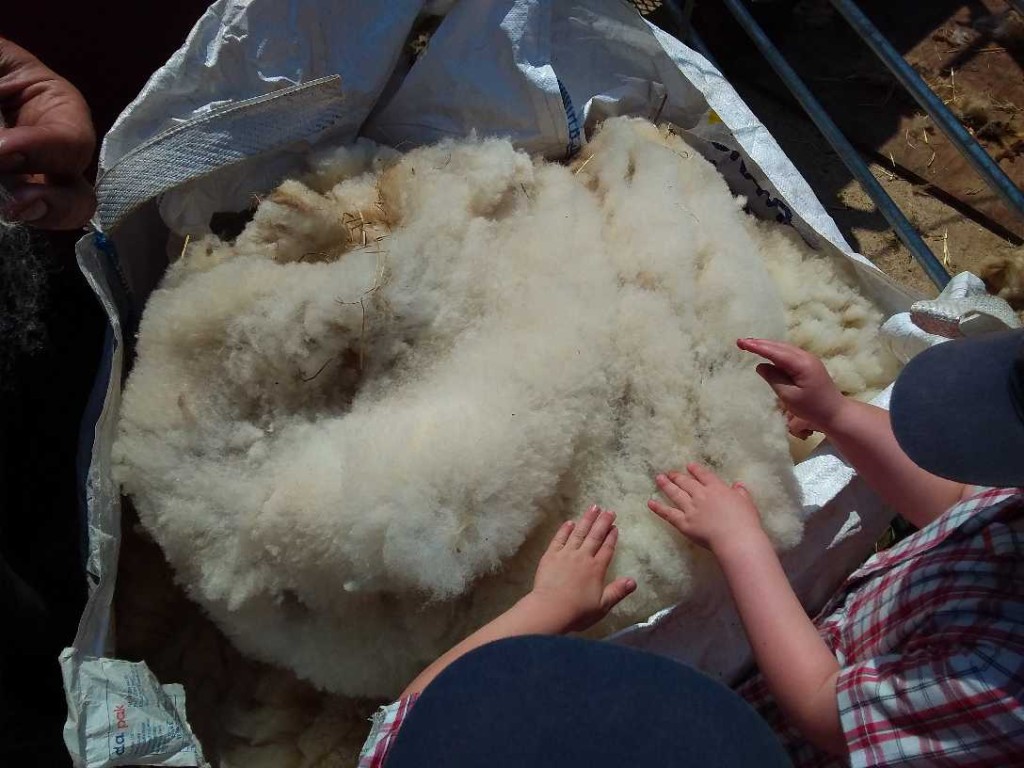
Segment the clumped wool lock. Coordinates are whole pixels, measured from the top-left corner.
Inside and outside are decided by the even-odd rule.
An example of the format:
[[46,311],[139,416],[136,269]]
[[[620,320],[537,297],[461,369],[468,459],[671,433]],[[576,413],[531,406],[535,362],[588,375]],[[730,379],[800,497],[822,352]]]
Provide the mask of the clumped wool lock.
[[290,668],[323,688],[346,695],[389,696],[466,632],[498,613],[529,588],[535,563],[555,526],[595,502],[618,511],[621,536],[613,571],[636,578],[640,589],[617,609],[605,628],[629,624],[683,597],[711,575],[706,557],[646,511],[655,472],[697,460],[751,489],[772,539],[784,549],[800,539],[797,494],[784,426],[771,392],[733,342],[740,336],[797,337],[845,378],[844,389],[860,396],[884,386],[895,373],[876,343],[880,314],[830,262],[745,214],[714,167],[677,136],[640,119],[609,119],[571,167],[533,160],[501,139],[453,141],[401,154],[365,141],[312,158],[306,179],[287,181],[262,201],[251,223],[233,243],[209,237],[189,245],[148,301],[138,337],[138,356],[124,393],[114,459],[116,476],[186,589],[245,653]]

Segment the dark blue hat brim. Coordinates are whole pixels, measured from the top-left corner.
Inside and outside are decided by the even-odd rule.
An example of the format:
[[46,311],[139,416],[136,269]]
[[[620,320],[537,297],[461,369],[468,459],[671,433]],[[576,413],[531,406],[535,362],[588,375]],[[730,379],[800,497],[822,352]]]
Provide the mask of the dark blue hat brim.
[[916,464],[934,474],[967,484],[1001,487],[1024,486],[1024,417],[1022,407],[1020,351],[1024,342],[1024,331],[1009,331],[942,343],[923,352],[909,362],[896,381],[890,403],[891,421],[896,438],[903,450]]
[[607,643],[570,638],[531,636],[498,641],[471,652],[451,665],[427,687],[400,729],[387,760],[387,768],[422,768],[426,766],[457,766],[461,768],[518,768],[522,766],[557,766],[561,768],[703,768],[714,765],[778,768],[791,765],[768,724],[733,691],[688,667],[665,658]]

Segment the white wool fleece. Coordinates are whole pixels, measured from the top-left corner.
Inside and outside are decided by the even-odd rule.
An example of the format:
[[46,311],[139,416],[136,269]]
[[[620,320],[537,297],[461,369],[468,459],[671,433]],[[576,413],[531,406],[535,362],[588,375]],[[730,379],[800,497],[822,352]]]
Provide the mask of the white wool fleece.
[[[613,614],[612,625],[628,624],[682,597],[708,577],[706,558],[646,511],[655,473],[697,459],[751,488],[770,536],[782,548],[798,541],[797,497],[784,429],[771,392],[753,372],[756,361],[735,349],[737,336],[785,337],[803,297],[782,298],[773,286],[806,257],[806,247],[751,223],[714,168],[677,137],[642,120],[610,119],[571,168],[533,160],[502,140],[447,142],[401,155],[363,143],[311,159],[309,178],[286,182],[262,202],[252,222],[233,244],[211,238],[192,244],[149,299],[140,329],[137,360],[125,390],[115,457],[116,476],[189,592],[247,654],[287,666],[322,687],[348,695],[389,696],[469,629],[497,613],[528,588],[538,556],[556,524],[596,502],[619,511],[620,544],[613,570],[636,577],[640,589]],[[875,340],[866,336],[848,340],[858,366],[874,361]],[[844,282],[850,302],[872,309]]]

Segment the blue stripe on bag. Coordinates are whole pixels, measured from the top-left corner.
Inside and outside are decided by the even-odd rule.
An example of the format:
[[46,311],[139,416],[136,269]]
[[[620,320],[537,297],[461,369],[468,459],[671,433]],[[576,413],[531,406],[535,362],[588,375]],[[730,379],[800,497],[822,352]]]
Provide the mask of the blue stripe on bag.
[[581,125],[570,96],[562,81],[556,77],[564,109],[566,114],[569,139],[566,148],[566,159],[569,159],[577,153],[582,145],[581,137],[582,135]]

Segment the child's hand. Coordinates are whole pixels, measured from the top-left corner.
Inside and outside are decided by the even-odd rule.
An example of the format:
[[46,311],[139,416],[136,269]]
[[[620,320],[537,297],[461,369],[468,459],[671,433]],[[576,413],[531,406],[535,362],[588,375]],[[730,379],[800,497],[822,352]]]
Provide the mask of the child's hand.
[[790,344],[764,339],[738,339],[737,346],[741,349],[764,357],[770,362],[757,365],[757,372],[776,393],[785,410],[790,433],[799,438],[807,438],[812,431],[828,432],[837,414],[846,400],[833,381],[821,361],[814,355]]
[[724,545],[744,540],[749,533],[761,539],[765,536],[758,511],[747,490],[739,483],[729,486],[710,470],[698,464],[688,464],[688,474],[673,472],[656,476],[657,486],[674,506],[669,506],[653,499],[648,502],[649,508],[688,538],[718,554]]
[[621,578],[605,586],[606,573],[613,556],[619,531],[613,524],[615,513],[592,506],[576,524],[569,520],[558,530],[537,568],[533,589],[527,598],[537,609],[551,612],[564,620],[565,631],[580,631],[588,628],[604,617],[614,606],[636,589],[636,582],[628,578]]
[[613,525],[614,513],[602,511],[594,505],[577,523],[567,522],[558,530],[538,566],[532,591],[501,615],[469,636],[431,664],[406,687],[402,697],[423,691],[444,669],[469,652],[488,643],[505,638],[533,634],[553,634],[586,629],[601,619],[619,602],[636,589],[633,579],[621,578],[605,586],[605,577],[617,542],[617,530]]

